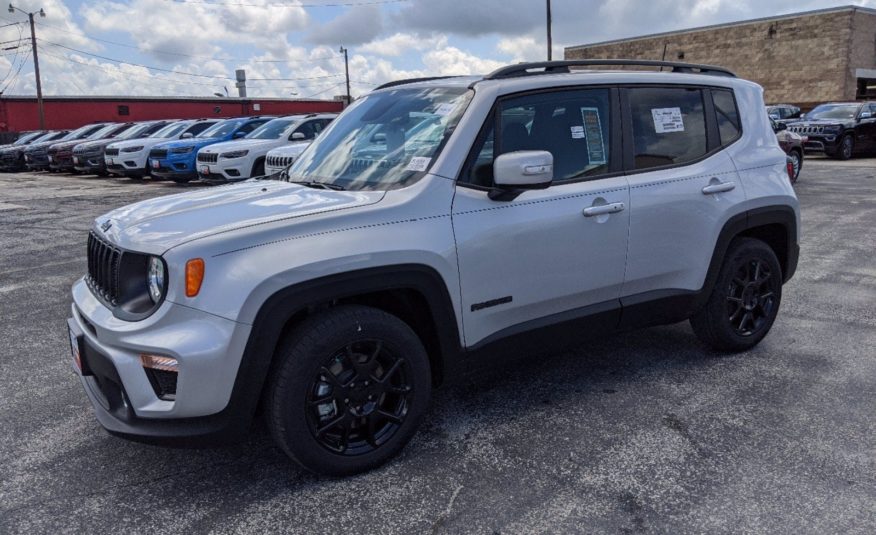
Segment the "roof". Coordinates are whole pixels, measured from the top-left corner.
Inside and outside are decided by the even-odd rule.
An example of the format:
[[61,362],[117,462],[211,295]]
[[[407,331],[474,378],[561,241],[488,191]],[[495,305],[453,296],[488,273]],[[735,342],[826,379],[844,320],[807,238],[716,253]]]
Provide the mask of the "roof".
[[[43,101],[94,101],[125,102],[191,102],[224,103],[230,102],[249,103],[272,102],[311,102],[334,103],[339,101],[331,100],[309,99],[266,97],[244,97],[188,96],[122,96],[100,95],[63,95],[59,96],[44,96]],[[36,95],[5,95],[0,95],[0,101],[9,100],[19,100],[36,101]]]
[[858,11],[870,14],[876,15],[876,9],[862,7],[850,5],[842,6],[786,14],[711,25],[685,29],[643,35],[591,43],[566,47],[565,50],[576,50],[605,45],[677,35],[719,29],[728,28],[769,21],[774,21],[792,19],[807,16],[821,15],[840,12],[853,12]]

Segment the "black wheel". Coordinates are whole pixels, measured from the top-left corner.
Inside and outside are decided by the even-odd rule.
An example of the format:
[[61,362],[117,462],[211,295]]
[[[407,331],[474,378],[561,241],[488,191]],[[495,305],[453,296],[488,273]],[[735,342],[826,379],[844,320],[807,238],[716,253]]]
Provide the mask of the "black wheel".
[[793,168],[793,176],[791,179],[791,184],[796,183],[803,165],[803,157],[802,153],[796,150],[792,150],[788,155],[791,160]]
[[431,377],[428,357],[422,343],[409,326],[396,317],[377,309],[355,305],[343,305],[320,313],[307,319],[286,338],[275,357],[277,361],[267,393],[266,414],[269,428],[276,442],[293,460],[312,472],[333,475],[347,475],[375,468],[396,455],[413,436],[427,408],[431,387]]
[[178,184],[184,184],[188,183],[192,179],[185,177],[182,177],[178,178],[173,178],[173,181]]
[[260,159],[254,163],[251,174],[250,173],[250,178],[264,176],[265,174],[265,163],[264,159]]
[[854,140],[852,136],[847,134],[842,138],[838,147],[835,153],[829,155],[840,160],[847,160],[852,157],[854,150]]
[[769,331],[777,315],[781,301],[782,281],[781,267],[773,250],[762,241],[750,238],[738,238],[731,243],[713,289],[704,307],[689,319],[696,335],[714,350],[735,352],[747,350],[759,343]]

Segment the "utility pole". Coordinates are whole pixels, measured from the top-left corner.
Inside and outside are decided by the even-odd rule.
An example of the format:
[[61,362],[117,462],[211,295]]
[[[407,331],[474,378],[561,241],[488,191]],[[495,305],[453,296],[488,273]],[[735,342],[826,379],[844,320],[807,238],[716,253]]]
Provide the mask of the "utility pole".
[[546,0],[547,36],[547,60],[552,62],[552,23],[551,4],[551,0]]
[[[14,6],[10,2],[8,10],[11,14],[17,10],[28,15],[30,27],[35,77],[36,81],[37,99],[39,119],[39,129],[45,130],[45,121],[43,101],[41,86],[41,78],[39,68],[38,54],[35,33],[34,12],[27,12]],[[41,8],[37,13],[43,18],[46,16],[45,11]]]
[[244,69],[238,69],[235,71],[236,81],[236,86],[238,90],[238,94],[240,98],[247,98],[246,77],[246,73]]
[[345,67],[346,85],[346,106],[349,106],[351,102],[350,85],[349,71],[348,58],[348,51],[346,47],[341,46],[339,51],[344,54]]

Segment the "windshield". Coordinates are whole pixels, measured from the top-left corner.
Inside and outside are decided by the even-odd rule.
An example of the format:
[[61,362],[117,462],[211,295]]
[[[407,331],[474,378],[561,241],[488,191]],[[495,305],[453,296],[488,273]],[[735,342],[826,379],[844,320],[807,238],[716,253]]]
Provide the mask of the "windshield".
[[269,140],[274,139],[279,139],[287,128],[296,121],[296,119],[284,118],[278,118],[267,122],[246,136],[247,139],[265,139]]
[[186,122],[175,122],[167,125],[155,132],[149,137],[156,138],[174,138],[184,130],[189,127],[192,123]]
[[147,131],[154,127],[154,123],[144,123],[140,124],[136,124],[130,127],[121,134],[117,136],[117,139],[132,139],[142,137],[142,134]]
[[841,105],[822,105],[818,106],[806,114],[806,119],[812,119],[816,120],[825,119],[854,119],[861,105],[853,104],[843,104]]
[[116,124],[110,124],[99,129],[90,135],[85,138],[88,139],[93,139],[91,140],[101,139],[106,137],[120,126]]
[[12,143],[15,145],[21,145],[26,143],[32,140],[38,140],[38,138],[44,138],[48,133],[40,132],[33,132],[22,136]]
[[317,138],[288,170],[288,180],[324,183],[350,190],[383,190],[403,187],[422,177],[441,150],[445,140],[452,132],[473,94],[469,89],[460,88],[404,88],[378,92],[357,100]]
[[95,128],[95,125],[87,125],[70,132],[60,139],[64,141],[69,140],[74,140],[82,138],[85,134]]
[[240,120],[228,120],[217,123],[208,128],[196,136],[198,138],[208,138],[223,137],[229,135],[241,125],[244,122]]

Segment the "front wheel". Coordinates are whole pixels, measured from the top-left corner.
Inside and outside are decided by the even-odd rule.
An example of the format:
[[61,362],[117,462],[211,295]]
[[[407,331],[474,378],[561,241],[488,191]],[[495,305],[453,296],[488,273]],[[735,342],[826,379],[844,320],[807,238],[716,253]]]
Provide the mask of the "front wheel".
[[773,250],[764,242],[751,238],[738,238],[731,243],[713,289],[704,307],[690,318],[691,325],[696,335],[709,346],[718,351],[737,352],[752,348],[766,336],[776,318],[781,300],[782,284],[781,267]]
[[431,375],[428,357],[420,340],[409,326],[396,317],[377,309],[355,305],[344,305],[327,310],[307,319],[284,340],[275,356],[277,362],[267,393],[267,421],[273,438],[289,457],[311,472],[332,475],[349,475],[377,467],[396,455],[413,436],[427,408],[431,389]]
[[841,160],[848,160],[853,157],[854,147],[854,140],[850,134],[843,136],[835,153],[830,154],[833,158]]

